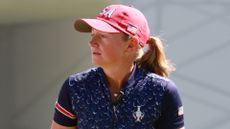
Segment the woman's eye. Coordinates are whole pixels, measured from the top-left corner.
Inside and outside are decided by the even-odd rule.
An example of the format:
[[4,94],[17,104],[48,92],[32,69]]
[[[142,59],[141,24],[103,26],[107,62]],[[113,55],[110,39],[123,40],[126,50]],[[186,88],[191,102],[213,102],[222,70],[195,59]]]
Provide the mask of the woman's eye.
[[96,35],[92,33],[91,32],[91,37],[94,37]]
[[104,38],[107,37],[106,35],[102,34],[100,34],[100,37]]

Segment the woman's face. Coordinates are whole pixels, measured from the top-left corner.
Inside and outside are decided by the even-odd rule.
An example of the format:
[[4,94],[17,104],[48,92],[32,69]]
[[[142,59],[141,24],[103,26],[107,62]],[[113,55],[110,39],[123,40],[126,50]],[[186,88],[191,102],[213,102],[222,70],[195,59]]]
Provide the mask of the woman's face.
[[112,66],[121,63],[124,59],[124,53],[127,46],[127,41],[124,40],[124,33],[107,33],[92,29],[91,38],[89,45],[91,49],[92,59],[92,63],[98,66],[104,67],[108,66]]

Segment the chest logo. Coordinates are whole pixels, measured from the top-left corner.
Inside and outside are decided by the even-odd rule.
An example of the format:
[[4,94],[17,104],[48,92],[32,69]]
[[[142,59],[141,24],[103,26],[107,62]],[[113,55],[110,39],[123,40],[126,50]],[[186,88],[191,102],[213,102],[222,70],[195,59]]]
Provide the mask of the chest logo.
[[141,106],[137,106],[137,109],[134,113],[133,111],[133,116],[136,121],[137,122],[141,122],[142,118],[144,117],[144,113],[142,112],[141,112],[140,108],[141,110]]

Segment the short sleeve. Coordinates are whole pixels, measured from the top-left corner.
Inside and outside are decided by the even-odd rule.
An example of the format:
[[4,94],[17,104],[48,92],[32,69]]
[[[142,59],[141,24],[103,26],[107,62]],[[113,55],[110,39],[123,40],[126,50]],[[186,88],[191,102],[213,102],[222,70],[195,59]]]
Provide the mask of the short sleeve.
[[65,126],[76,126],[76,116],[72,108],[72,103],[70,93],[69,87],[69,83],[68,78],[64,83],[59,93],[58,99],[57,100],[55,104],[55,110],[54,117],[54,121],[59,124]]
[[166,88],[166,91],[163,100],[162,106],[162,110],[161,117],[156,121],[155,125],[156,129],[178,129],[184,127],[184,115],[182,102],[176,86],[173,82],[169,81],[168,85],[164,88]]

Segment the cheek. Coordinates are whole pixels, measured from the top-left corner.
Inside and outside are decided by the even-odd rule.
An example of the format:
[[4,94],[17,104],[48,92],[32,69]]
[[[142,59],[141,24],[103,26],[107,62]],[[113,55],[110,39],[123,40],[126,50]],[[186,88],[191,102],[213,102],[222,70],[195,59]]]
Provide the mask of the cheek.
[[118,53],[115,49],[117,48],[107,47],[109,48],[105,49],[106,56],[110,57],[111,58],[116,58],[118,55]]
[[121,58],[121,57],[123,54],[121,50],[122,50],[120,47],[116,46],[110,46],[106,48],[105,51],[107,54],[106,56],[111,59],[117,59]]
[[114,60],[116,60],[114,59],[119,60],[120,57],[121,59],[124,54],[125,44],[126,43],[120,40],[122,39],[115,38],[113,39],[108,40],[110,41],[106,41],[102,42],[105,44],[102,45],[103,49],[103,50],[105,53],[106,58],[109,58]]

